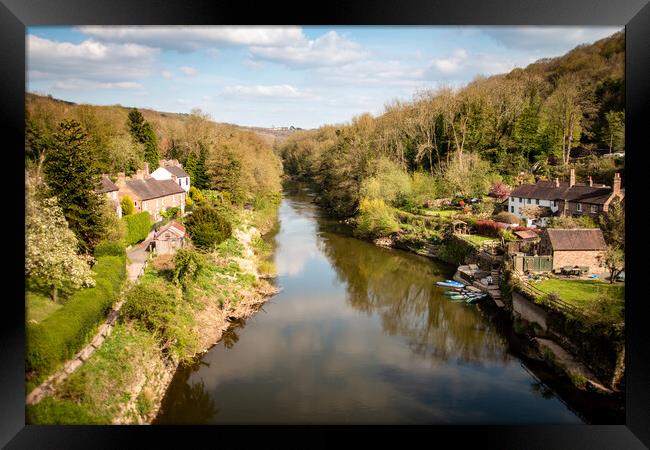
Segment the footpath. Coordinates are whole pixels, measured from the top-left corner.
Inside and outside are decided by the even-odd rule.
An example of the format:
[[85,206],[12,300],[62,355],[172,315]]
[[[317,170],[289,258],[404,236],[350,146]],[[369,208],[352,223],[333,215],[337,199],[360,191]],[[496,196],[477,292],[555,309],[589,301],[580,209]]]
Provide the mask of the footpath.
[[86,362],[90,357],[103,343],[112,330],[116,322],[123,304],[125,295],[130,286],[143,274],[150,255],[148,248],[153,241],[153,230],[142,243],[127,249],[127,281],[119,296],[119,299],[108,314],[104,323],[100,325],[97,333],[88,344],[71,359],[65,362],[62,368],[49,377],[42,383],[28,394],[26,398],[26,404],[31,405],[37,403],[47,396],[54,393],[57,385],[64,381],[67,377]]

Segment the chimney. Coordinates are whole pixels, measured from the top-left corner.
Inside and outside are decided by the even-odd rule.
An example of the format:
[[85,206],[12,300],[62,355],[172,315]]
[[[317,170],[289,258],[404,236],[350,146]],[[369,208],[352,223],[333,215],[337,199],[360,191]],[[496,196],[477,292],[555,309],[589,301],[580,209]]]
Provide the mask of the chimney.
[[560,186],[559,179],[557,176],[555,179],[555,186],[558,187]]
[[148,162],[144,162],[144,167],[143,172],[145,177],[148,177],[149,175],[149,166]]
[[570,171],[570,176],[569,187],[573,187],[575,184],[575,171],[576,170],[572,169]]
[[613,183],[612,192],[614,194],[620,194],[621,182],[620,174],[617,171],[614,175],[614,179]]
[[589,176],[588,178],[589,182],[589,186],[592,187],[593,185],[593,183],[592,176]]

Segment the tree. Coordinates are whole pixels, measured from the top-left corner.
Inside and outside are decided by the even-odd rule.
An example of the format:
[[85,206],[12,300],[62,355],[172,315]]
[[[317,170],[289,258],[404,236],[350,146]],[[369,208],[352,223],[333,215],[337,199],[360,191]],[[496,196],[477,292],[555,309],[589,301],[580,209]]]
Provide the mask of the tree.
[[144,118],[138,109],[134,109],[128,113],[128,126],[134,141],[144,145],[144,159],[152,170],[159,166],[160,155],[157,138],[150,123],[144,120]]
[[608,111],[605,115],[607,125],[606,130],[609,146],[609,153],[612,153],[612,148],[620,150],[625,148],[625,115],[624,111]]
[[35,180],[37,182],[41,182],[42,170],[48,148],[51,146],[51,142],[44,131],[37,122],[31,119],[28,113],[26,113],[25,136],[25,155],[27,160],[32,162],[36,165]]
[[610,274],[610,284],[612,284],[617,276],[624,270],[625,264],[624,252],[618,247],[609,245],[604,256],[603,262],[608,269]]
[[64,287],[80,288],[82,286],[94,286],[94,280],[89,265],[93,258],[88,255],[76,255],[78,245],[76,236],[69,228],[62,211],[54,197],[44,198],[37,194],[33,188],[29,187],[27,191],[26,207],[25,260],[25,276],[36,278],[49,286],[51,299],[56,302],[58,298],[58,290]]
[[230,222],[223,216],[219,212],[215,207],[201,207],[194,210],[192,214],[184,221],[192,241],[196,247],[204,250],[208,250],[231,236],[232,230]]
[[121,204],[122,211],[123,215],[130,215],[134,213],[135,211],[134,202],[133,200],[130,196],[126,195],[121,199],[120,205]]
[[615,246],[624,250],[625,248],[625,211],[622,201],[613,201],[610,205],[607,213],[599,217],[601,229],[608,244]]
[[503,182],[498,181],[493,183],[489,191],[489,195],[490,195],[499,199],[504,200],[509,197],[511,192],[511,188]]
[[96,193],[94,189],[99,185],[100,175],[94,163],[92,151],[89,147],[87,134],[81,127],[79,123],[73,120],[63,120],[53,138],[53,144],[47,155],[45,162],[45,172],[49,195],[56,197],[70,228],[75,234],[78,240],[80,250],[85,253],[90,253],[103,233],[101,215],[101,208],[104,201],[103,197]]

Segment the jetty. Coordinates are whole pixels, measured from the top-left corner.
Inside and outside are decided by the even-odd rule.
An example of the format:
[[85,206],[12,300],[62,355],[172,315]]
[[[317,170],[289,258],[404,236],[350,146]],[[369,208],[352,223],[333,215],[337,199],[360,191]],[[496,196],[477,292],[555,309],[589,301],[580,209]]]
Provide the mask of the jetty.
[[454,280],[467,284],[479,290],[488,294],[497,307],[502,308],[506,305],[502,302],[502,296],[500,288],[500,271],[496,270],[489,271],[481,270],[478,265],[474,264],[460,265],[453,277]]

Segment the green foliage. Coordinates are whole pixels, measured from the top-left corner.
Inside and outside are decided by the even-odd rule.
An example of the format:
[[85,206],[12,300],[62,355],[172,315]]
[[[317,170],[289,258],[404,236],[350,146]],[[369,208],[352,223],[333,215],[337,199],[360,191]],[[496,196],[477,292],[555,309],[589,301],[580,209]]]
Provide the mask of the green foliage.
[[359,212],[356,219],[356,227],[354,232],[357,236],[364,237],[378,237],[387,236],[399,230],[399,224],[391,207],[385,204],[382,199],[367,199],[363,198],[360,203],[359,208]]
[[123,216],[122,220],[125,222],[127,230],[126,243],[127,246],[141,242],[146,238],[151,230],[151,215],[145,211],[143,212],[131,215]]
[[126,228],[124,222],[120,220],[111,202],[105,201],[101,213],[102,227],[104,231],[101,237],[101,240],[117,241],[123,239],[126,235]]
[[232,232],[231,223],[214,207],[202,207],[194,210],[192,214],[184,221],[192,241],[196,247],[204,250],[208,250],[227,239],[231,236]]
[[180,284],[185,286],[188,281],[196,278],[207,263],[203,255],[191,249],[179,249],[174,257],[174,270],[172,280],[176,285]]
[[132,109],[128,115],[128,126],[134,141],[144,145],[144,161],[147,162],[152,170],[159,166],[160,154],[158,146],[157,138],[150,123],[144,120],[144,118],[138,109]]
[[603,232],[604,237],[609,245],[625,250],[625,211],[623,203],[620,201],[615,201],[610,204],[607,213],[599,218],[600,222],[600,226]]
[[178,207],[171,207],[166,210],[161,212],[161,216],[167,219],[180,219],[181,215],[181,209]]
[[193,185],[190,188],[189,194],[189,198],[198,203],[201,203],[204,199],[203,192]]
[[122,308],[122,318],[133,321],[152,333],[156,335],[163,348],[171,349],[181,360],[188,360],[198,349],[198,338],[192,329],[193,323],[189,306],[184,301],[180,291],[174,285],[159,278],[144,279],[129,292]]
[[82,406],[75,403],[50,397],[47,397],[34,405],[26,405],[26,424],[49,425],[66,425],[70,424],[97,425],[110,423],[109,418],[96,415]]
[[387,204],[394,206],[398,206],[404,202],[411,193],[412,189],[411,184],[411,179],[408,173],[402,169],[395,163],[385,157],[383,157],[373,162],[371,172],[373,175],[363,181],[361,185],[361,196],[370,200],[381,199]]
[[104,256],[98,257],[94,269],[96,287],[79,290],[62,307],[38,324],[28,323],[26,327],[26,371],[36,377],[41,378],[49,373],[60,363],[69,358],[81,349],[84,344],[92,335],[97,325],[105,318],[107,313],[117,296],[126,277],[125,258],[117,256]]
[[126,256],[126,252],[124,244],[122,241],[110,241],[100,241],[95,248],[94,252],[94,256],[97,258],[104,256],[117,256],[124,257]]
[[130,215],[134,214],[135,210],[134,202],[133,200],[130,196],[126,195],[121,199],[121,204],[122,212],[123,216]]
[[103,233],[101,215],[102,197],[94,191],[100,181],[100,175],[93,160],[93,153],[90,147],[88,136],[79,123],[73,120],[62,120],[53,138],[52,146],[48,151],[44,166],[49,195],[56,197],[70,228],[77,237],[80,250],[85,253],[91,253],[94,246]]

